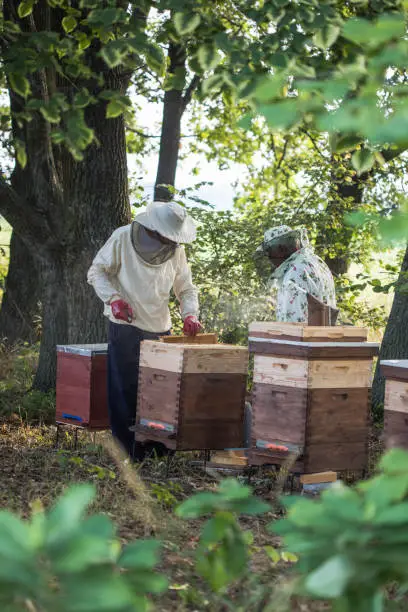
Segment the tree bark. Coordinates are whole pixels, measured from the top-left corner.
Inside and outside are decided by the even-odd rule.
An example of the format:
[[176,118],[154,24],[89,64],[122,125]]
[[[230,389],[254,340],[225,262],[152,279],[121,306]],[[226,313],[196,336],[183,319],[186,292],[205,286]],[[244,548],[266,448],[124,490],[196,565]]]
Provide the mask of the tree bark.
[[39,337],[39,330],[35,318],[40,316],[41,288],[41,275],[39,271],[39,263],[18,235],[13,231],[10,244],[9,266],[0,311],[0,339],[8,345],[13,345],[20,341],[31,343],[38,341]]
[[380,353],[373,383],[372,394],[372,402],[375,414],[378,415],[382,413],[384,401],[384,390],[385,380],[381,375],[379,366],[380,360],[393,359],[408,359],[408,327],[407,323],[408,309],[408,247],[407,247],[403,261],[399,278],[396,286],[394,299],[381,346]]
[[[154,201],[170,201],[173,197],[173,193],[167,186],[174,187],[180,147],[181,133],[181,123],[183,115],[199,82],[199,78],[195,75],[184,93],[183,90],[174,89],[166,91],[164,96],[161,134],[158,166],[154,190]],[[174,74],[177,69],[185,69],[186,61],[186,53],[184,48],[180,45],[170,44],[168,54],[170,62],[169,73]]]

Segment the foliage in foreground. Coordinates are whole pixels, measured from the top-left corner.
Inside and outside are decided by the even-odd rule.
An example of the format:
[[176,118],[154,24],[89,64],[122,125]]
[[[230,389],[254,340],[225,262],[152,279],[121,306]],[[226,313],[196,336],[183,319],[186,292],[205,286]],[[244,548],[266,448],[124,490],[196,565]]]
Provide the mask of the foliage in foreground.
[[[124,612],[147,610],[151,595],[161,596],[167,590],[167,579],[157,571],[160,543],[154,540],[143,540],[121,547],[112,522],[104,515],[84,516],[94,494],[93,487],[82,485],[71,489],[62,496],[52,510],[46,513],[40,508],[35,508],[31,519],[25,522],[5,510],[0,515],[0,609],[10,612],[29,610],[48,612]],[[323,493],[320,500],[288,498],[285,502],[289,509],[287,517],[268,528],[282,535],[288,552],[280,554],[272,547],[264,547],[273,564],[282,560],[299,561],[294,567],[297,577],[292,594],[333,601],[333,611],[382,612],[387,586],[396,585],[403,590],[407,583],[407,573],[408,473],[408,453],[395,449],[383,457],[378,475],[353,487],[338,485]],[[230,610],[253,609],[253,601],[239,607],[228,596],[228,588],[249,573],[253,535],[240,527],[239,515],[256,515],[269,511],[269,506],[252,495],[251,489],[232,479],[221,482],[217,491],[200,493],[183,502],[176,511],[179,518],[196,520],[205,517],[196,551],[195,570],[223,600]],[[276,586],[269,585],[268,598],[260,588],[256,610],[273,610],[277,600],[273,595]]]
[[320,500],[300,499],[291,498],[287,504],[289,509],[287,518],[272,526],[273,531],[284,536],[285,544],[291,552],[299,556],[300,561],[296,568],[301,575],[300,592],[314,598],[332,599],[335,612],[382,612],[384,604],[386,588],[395,583],[404,592],[408,583],[408,501],[408,452],[397,449],[389,452],[381,460],[378,475],[351,488],[339,484],[323,493]]

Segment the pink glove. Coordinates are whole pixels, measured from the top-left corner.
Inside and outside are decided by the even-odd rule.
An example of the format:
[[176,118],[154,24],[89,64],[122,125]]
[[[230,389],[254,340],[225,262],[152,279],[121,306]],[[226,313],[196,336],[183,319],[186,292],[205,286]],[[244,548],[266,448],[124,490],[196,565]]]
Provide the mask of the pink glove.
[[111,308],[113,316],[117,319],[131,323],[133,317],[133,313],[132,309],[127,302],[121,299],[111,301]]
[[197,317],[195,316],[190,315],[185,318],[184,323],[183,331],[185,335],[190,336],[195,336],[202,328],[202,326]]

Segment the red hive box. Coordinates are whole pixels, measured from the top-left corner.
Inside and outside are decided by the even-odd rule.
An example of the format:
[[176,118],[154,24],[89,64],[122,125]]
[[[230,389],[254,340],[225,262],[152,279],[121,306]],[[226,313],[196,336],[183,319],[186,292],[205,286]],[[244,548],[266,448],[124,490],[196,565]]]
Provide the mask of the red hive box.
[[73,345],[57,346],[57,374],[56,397],[56,424],[68,424],[93,430],[101,430],[109,428],[109,423],[107,403],[107,344],[87,344],[82,345]]

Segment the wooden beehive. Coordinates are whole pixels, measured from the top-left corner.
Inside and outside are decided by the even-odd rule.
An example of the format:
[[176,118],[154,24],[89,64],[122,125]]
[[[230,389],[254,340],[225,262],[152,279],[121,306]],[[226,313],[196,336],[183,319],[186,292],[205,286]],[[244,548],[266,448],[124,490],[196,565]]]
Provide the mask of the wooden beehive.
[[298,455],[296,469],[308,473],[329,470],[361,470],[366,467],[367,453],[369,406],[373,356],[378,353],[378,345],[367,341],[367,331],[361,328],[347,327],[309,327],[301,324],[279,323],[256,323],[250,326],[249,349],[254,355],[254,371],[252,401],[252,447],[250,453],[250,464],[283,463],[292,455]]
[[248,362],[248,351],[246,347],[242,347],[218,344],[192,344],[170,343],[158,341],[143,341],[141,347],[138,396],[135,433],[137,441],[154,441],[161,442],[169,448],[180,450],[220,449],[242,446],[244,437],[244,410]]
[[384,410],[384,440],[386,448],[400,447],[408,450],[408,360],[389,360],[387,361],[381,361],[381,373],[386,379],[385,387]]
[[109,423],[107,401],[107,344],[85,344],[83,345],[73,345],[57,346],[57,373],[56,396],[56,422],[60,424],[68,424],[95,430],[109,429]]

